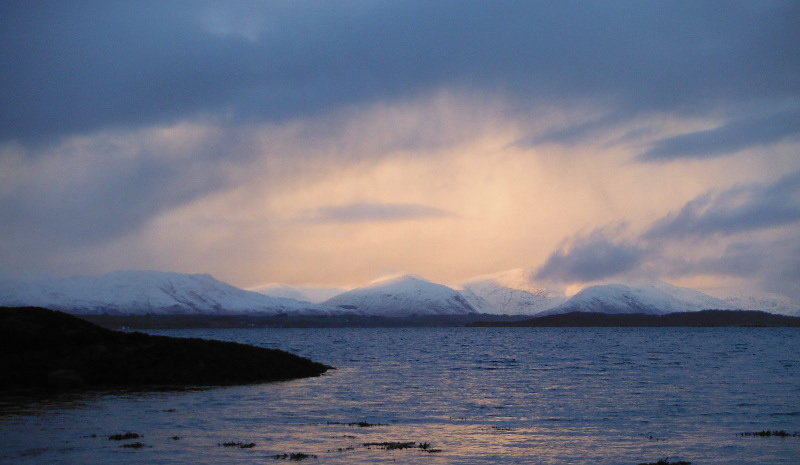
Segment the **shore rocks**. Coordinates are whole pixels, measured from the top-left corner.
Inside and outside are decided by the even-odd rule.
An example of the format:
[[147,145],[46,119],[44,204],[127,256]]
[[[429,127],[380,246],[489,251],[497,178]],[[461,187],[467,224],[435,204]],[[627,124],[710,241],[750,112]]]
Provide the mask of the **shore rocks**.
[[283,380],[321,375],[331,367],[282,351],[229,342],[186,338],[175,338],[109,330],[68,314],[37,307],[18,307],[14,308],[0,308],[0,374],[0,389],[35,388],[45,387],[58,389],[71,388],[204,386],[243,384]]

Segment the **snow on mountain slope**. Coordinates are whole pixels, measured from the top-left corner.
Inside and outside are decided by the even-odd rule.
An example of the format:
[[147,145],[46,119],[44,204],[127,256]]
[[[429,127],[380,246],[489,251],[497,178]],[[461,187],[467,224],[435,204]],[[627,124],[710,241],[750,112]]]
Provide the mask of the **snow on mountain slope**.
[[800,316],[800,302],[781,295],[773,294],[764,294],[760,295],[752,295],[730,296],[722,299],[735,308],[745,310],[758,310],[778,314],[793,316]]
[[269,296],[282,298],[286,298],[315,303],[321,303],[329,299],[346,291],[348,289],[329,287],[301,286],[294,286],[276,283],[274,284],[269,284],[248,289],[248,290]]
[[575,311],[617,313],[648,313],[653,314],[710,309],[735,309],[758,310],[800,317],[800,303],[782,296],[772,295],[731,297],[723,300],[692,290],[657,281],[631,284],[611,284],[587,287],[569,300],[562,294],[538,287],[530,281],[525,270],[512,270],[470,280],[462,285],[460,291],[413,276],[406,276],[377,282],[331,297],[322,304],[315,303],[340,290],[331,288],[273,286],[262,293],[243,290],[217,280],[206,274],[186,274],[149,271],[123,271],[97,277],[0,279],[0,306],[40,306],[80,314],[276,314],[280,313],[323,314],[355,313],[365,315],[401,316],[405,315],[486,313],[540,315]]
[[696,311],[708,309],[733,309],[732,305],[722,300],[694,290],[671,285],[663,282],[638,283],[634,285],[616,284],[610,284],[591,286],[580,291],[563,304],[544,313],[549,314],[573,312],[574,311],[612,313],[629,313],[661,314],[676,312]]
[[474,278],[460,285],[462,295],[481,313],[516,315],[534,315],[553,308],[565,302],[567,298],[563,293],[538,286],[530,280],[530,270],[516,269],[498,273]]
[[395,316],[461,314],[475,313],[476,311],[460,293],[449,287],[412,276],[402,276],[371,283],[366,286],[347,291],[328,300],[322,304],[329,306],[334,306],[363,315]]
[[270,297],[257,293],[243,290],[217,280],[207,274],[187,274],[152,271],[118,271],[106,275],[90,277],[10,279],[0,280],[0,306],[39,306],[79,314],[272,314],[288,312],[315,313],[327,313],[332,310],[318,305],[286,299]]

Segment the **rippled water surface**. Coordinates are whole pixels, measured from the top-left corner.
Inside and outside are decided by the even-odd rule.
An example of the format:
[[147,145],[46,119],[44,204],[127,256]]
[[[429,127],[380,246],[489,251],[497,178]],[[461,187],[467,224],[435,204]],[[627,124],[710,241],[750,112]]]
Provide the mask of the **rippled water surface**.
[[[740,433],[767,430],[800,431],[800,330],[785,328],[398,328],[392,329],[257,329],[152,331],[158,334],[224,339],[286,350],[338,367],[322,377],[279,383],[177,392],[76,394],[47,399],[0,399],[0,463],[71,464],[129,463],[134,464],[233,464],[280,463],[275,455],[302,453],[312,456],[303,463],[534,464],[635,464],[667,458],[701,464],[800,464],[800,437],[747,437]],[[413,442],[414,448],[392,450],[363,444]],[[130,431],[142,435],[138,440],[110,441],[107,436]],[[256,443],[252,448],[226,447],[225,442]],[[145,445],[138,449],[120,447],[135,442]],[[427,451],[418,446],[428,442]]]

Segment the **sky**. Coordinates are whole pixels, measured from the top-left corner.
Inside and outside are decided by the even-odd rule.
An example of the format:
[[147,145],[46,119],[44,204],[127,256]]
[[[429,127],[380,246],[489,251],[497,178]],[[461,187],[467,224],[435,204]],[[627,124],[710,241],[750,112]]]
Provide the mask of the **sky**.
[[129,268],[209,274],[242,288],[273,282],[353,287],[390,273],[411,272],[437,282],[454,283],[479,275],[523,267],[535,282],[566,289],[630,279],[659,279],[720,295],[770,292],[800,300],[800,3],[795,1],[383,1],[195,1],[0,1],[0,274],[94,275]]

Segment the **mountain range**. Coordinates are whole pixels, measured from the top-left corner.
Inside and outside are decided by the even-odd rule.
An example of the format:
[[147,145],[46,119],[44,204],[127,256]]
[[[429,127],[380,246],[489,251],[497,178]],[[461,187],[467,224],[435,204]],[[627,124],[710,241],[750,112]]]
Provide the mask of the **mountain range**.
[[575,312],[642,314],[661,314],[712,309],[723,310],[760,310],[783,315],[800,316],[800,303],[781,296],[743,296],[719,299],[697,291],[657,281],[589,286],[569,298],[560,291],[540,286],[530,280],[530,271],[511,270],[491,275],[478,277],[457,285],[447,286],[409,275],[380,280],[351,290],[306,286],[270,285],[244,290],[218,280],[207,274],[189,274],[154,271],[118,271],[101,276],[60,278],[51,277],[0,279],[0,306],[39,306],[76,314],[143,315],[343,315],[386,316],[494,314],[499,315],[545,315]]
[[38,306],[82,315],[103,314],[199,314],[206,315],[303,313],[326,314],[330,309],[312,303],[270,296],[238,288],[218,280],[207,274],[188,274],[154,271],[117,271],[102,276],[58,278],[47,277],[14,279],[0,279],[0,306]]

